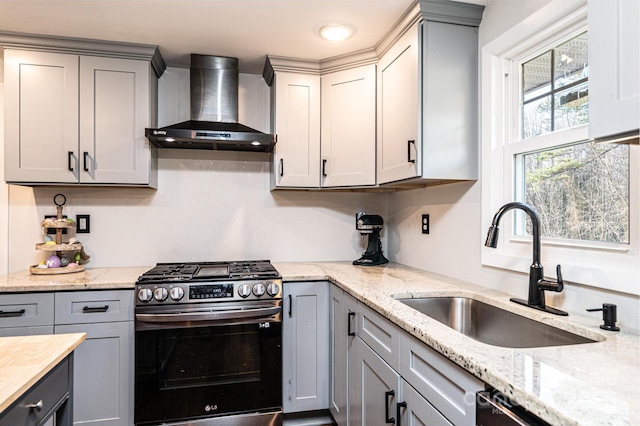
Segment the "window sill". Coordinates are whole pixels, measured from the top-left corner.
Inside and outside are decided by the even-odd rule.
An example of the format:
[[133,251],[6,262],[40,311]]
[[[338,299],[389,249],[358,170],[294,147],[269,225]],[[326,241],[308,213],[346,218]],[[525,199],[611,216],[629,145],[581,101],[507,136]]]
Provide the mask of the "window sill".
[[[596,288],[609,290],[634,295],[640,295],[638,284],[640,280],[640,265],[633,265],[633,260],[626,265],[599,263],[601,264],[587,263],[583,257],[576,253],[571,256],[554,257],[549,256],[553,261],[546,266],[547,270],[554,274],[556,264],[561,264],[563,277],[567,285],[574,283]],[[510,253],[504,250],[482,247],[481,260],[482,265],[514,272],[528,273],[532,260],[530,252],[527,257]],[[531,250],[529,244],[526,249]],[[553,275],[548,277],[555,278]],[[543,256],[545,251],[543,247]]]

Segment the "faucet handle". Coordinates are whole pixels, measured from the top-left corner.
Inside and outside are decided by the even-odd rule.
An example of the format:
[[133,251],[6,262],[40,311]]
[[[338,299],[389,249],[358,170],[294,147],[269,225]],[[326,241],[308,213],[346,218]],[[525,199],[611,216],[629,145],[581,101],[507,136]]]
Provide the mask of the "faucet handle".
[[557,280],[553,281],[542,279],[538,281],[538,288],[542,290],[546,290],[551,291],[560,292],[564,289],[564,284],[561,271],[561,265],[558,264],[556,268]]

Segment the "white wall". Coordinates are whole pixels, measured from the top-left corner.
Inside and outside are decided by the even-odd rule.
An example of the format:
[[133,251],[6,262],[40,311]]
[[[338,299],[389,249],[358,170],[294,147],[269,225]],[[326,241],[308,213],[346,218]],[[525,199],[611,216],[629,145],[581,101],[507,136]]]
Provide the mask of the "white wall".
[[[355,212],[362,210],[383,213],[384,195],[304,191],[270,192],[270,154],[159,149],[158,189],[55,187],[28,187],[1,185],[9,194],[2,197],[4,207],[0,211],[0,218],[8,202],[7,241],[1,248],[11,248],[3,258],[7,259],[9,272],[24,269],[43,260],[45,254],[34,249],[35,243],[42,241],[40,222],[44,214],[56,214],[52,196],[60,192],[68,198],[64,213],[74,218],[76,214],[91,214],[91,233],[77,235],[91,257],[88,267],[153,265],[157,262],[226,260],[268,258],[274,261],[351,260],[358,258],[365,247],[355,229]],[[159,126],[189,119],[188,70],[169,69],[160,82]],[[263,131],[269,128],[269,90],[261,76],[240,74],[240,122]]]
[[[526,300],[528,289],[528,271],[518,273],[482,266],[480,256],[488,225],[481,223],[481,181],[473,183],[462,183],[390,194],[388,200],[387,233],[389,258],[394,261],[504,291]],[[604,302],[618,304],[618,320],[622,327],[638,329],[640,321],[640,307],[638,297],[565,282],[565,290],[559,294],[547,293],[547,304],[572,312],[586,314],[584,308],[599,307]],[[494,39],[544,5],[548,4],[550,0],[490,0],[484,13],[479,33],[480,48]],[[421,235],[420,222],[422,214],[430,214],[431,230],[429,235]],[[546,257],[542,249],[542,262],[553,276],[554,261]]]

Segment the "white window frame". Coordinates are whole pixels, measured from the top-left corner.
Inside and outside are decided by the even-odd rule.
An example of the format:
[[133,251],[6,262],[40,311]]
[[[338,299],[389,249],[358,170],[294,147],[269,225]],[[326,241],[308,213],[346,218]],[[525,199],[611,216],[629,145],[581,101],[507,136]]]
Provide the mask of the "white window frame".
[[[481,54],[482,96],[481,106],[482,142],[482,218],[483,230],[487,230],[498,207],[515,200],[514,187],[515,165],[514,154],[538,150],[564,143],[588,139],[588,125],[577,126],[520,142],[520,92],[521,72],[518,65],[553,47],[559,39],[568,39],[587,29],[587,0],[553,0],[510,30],[483,47]],[[541,257],[547,276],[554,277],[556,264],[561,264],[564,278],[568,285],[573,283],[636,295],[640,295],[640,177],[640,146],[630,145],[630,223],[629,244],[604,243],[542,238]],[[532,260],[531,236],[514,235],[514,213],[510,212],[502,218],[500,225],[500,240],[496,249],[482,247],[481,262],[486,266],[527,273]]]

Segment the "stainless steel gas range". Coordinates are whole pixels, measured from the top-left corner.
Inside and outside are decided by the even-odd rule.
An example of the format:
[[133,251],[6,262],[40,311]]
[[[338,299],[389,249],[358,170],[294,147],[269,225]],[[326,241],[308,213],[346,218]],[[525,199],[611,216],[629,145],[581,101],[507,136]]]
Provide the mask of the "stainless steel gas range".
[[140,425],[278,425],[282,423],[282,279],[268,260],[256,261],[183,263],[162,263],[140,276],[136,284],[135,329],[135,424]]

